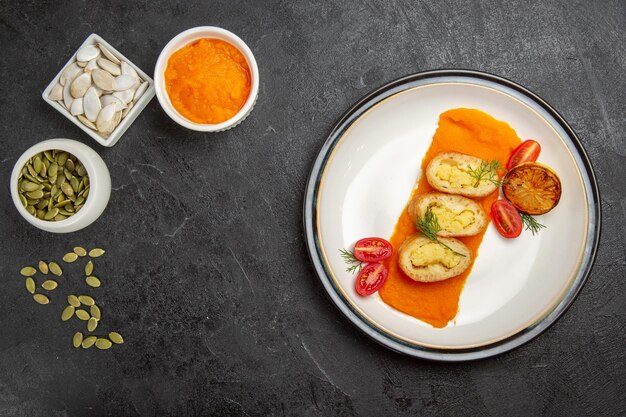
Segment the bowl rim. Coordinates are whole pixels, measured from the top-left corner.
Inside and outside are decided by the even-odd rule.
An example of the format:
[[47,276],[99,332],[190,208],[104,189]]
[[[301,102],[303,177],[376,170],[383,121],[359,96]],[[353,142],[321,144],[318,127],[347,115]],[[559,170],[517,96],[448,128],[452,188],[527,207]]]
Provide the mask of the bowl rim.
[[[235,34],[225,29],[214,26],[198,26],[181,32],[169,41],[163,49],[158,57],[154,72],[154,85],[157,98],[163,109],[175,122],[182,126],[192,130],[204,132],[218,132],[234,127],[246,118],[254,106],[259,91],[259,74],[257,62],[251,50],[245,42]],[[181,115],[173,106],[165,89],[164,74],[169,58],[172,54],[193,41],[203,38],[216,38],[215,34],[225,38],[243,54],[249,66],[251,74],[251,88],[249,96],[240,110],[231,118],[223,122],[215,124],[201,124],[190,121]],[[182,46],[174,46],[182,39],[191,35],[193,39],[188,41]]]
[[48,150],[55,149],[59,149],[74,155],[83,165],[86,169],[89,177],[90,194],[95,196],[96,190],[99,186],[94,166],[91,164],[89,155],[90,151],[99,156],[93,149],[82,143],[71,139],[61,138],[54,138],[45,140],[34,145],[27,149],[17,160],[12,171],[10,182],[12,199],[18,211],[26,221],[38,228],[46,231],[57,232],[61,232],[65,230],[78,230],[83,227],[74,228],[82,219],[88,215],[95,203],[95,198],[86,198],[84,207],[79,212],[64,220],[56,221],[42,220],[29,213],[20,201],[17,186],[19,174],[29,158],[35,154]]

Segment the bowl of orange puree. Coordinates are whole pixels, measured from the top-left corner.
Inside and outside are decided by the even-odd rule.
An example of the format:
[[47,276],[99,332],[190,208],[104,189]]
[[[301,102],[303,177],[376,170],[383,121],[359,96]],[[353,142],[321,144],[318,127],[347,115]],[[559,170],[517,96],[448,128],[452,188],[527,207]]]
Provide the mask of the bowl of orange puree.
[[206,26],[189,29],[179,34],[166,45],[158,58],[155,70],[155,89],[158,100],[165,111],[175,122],[187,128],[198,131],[217,132],[232,128],[245,119],[251,111],[258,95],[259,75],[256,61],[249,47],[236,35],[224,29]]

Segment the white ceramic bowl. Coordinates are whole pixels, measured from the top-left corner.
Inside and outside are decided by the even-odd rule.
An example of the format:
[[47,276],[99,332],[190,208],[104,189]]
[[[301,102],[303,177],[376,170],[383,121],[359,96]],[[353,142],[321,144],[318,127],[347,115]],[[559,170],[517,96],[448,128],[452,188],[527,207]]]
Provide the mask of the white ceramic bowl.
[[[17,161],[12,172],[10,183],[12,199],[18,211],[26,221],[43,230],[56,233],[67,233],[76,231],[86,227],[92,223],[102,214],[108,203],[111,191],[111,181],[108,169],[101,157],[91,148],[79,142],[68,139],[51,139],[36,144],[23,153]],[[42,220],[30,214],[22,204],[20,200],[17,185],[20,172],[30,157],[44,150],[60,149],[74,155],[86,168],[89,178],[90,191],[82,209],[72,216],[60,221],[50,221]]]
[[91,34],[76,51],[87,45],[94,45],[99,42],[106,47],[109,51],[121,61],[126,61],[139,75],[144,81],[148,82],[148,88],[139,99],[134,103],[133,107],[109,136],[108,138],[104,138],[96,132],[82,124],[77,117],[73,115],[59,103],[48,98],[52,89],[57,83],[61,75],[65,68],[75,61],[76,53],[72,56],[42,93],[42,98],[77,126],[99,143],[104,146],[111,147],[116,144],[121,137],[139,115],[149,102],[155,96],[154,87],[154,82],[150,77],[102,38],[96,34]]
[[[259,85],[259,73],[256,61],[249,47],[236,35],[229,31],[217,27],[203,26],[187,30],[174,37],[165,47],[158,58],[154,73],[156,94],[159,102],[164,110],[175,122],[189,129],[206,132],[217,132],[229,129],[239,124],[246,118],[253,108],[257,98]],[[243,54],[247,61],[251,74],[251,90],[248,98],[244,105],[235,116],[221,123],[215,124],[203,124],[195,123],[182,116],[173,106],[166,91],[164,76],[170,56],[175,52],[190,43],[203,38],[220,39],[233,45]]]

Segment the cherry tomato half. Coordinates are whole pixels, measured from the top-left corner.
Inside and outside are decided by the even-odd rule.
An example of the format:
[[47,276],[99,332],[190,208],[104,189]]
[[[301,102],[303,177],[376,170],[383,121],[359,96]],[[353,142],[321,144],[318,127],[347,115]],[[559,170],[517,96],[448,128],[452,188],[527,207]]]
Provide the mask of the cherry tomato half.
[[509,202],[505,200],[498,200],[492,204],[490,212],[496,228],[503,237],[508,238],[516,238],[521,234],[523,225],[521,217],[517,209]]
[[354,257],[363,262],[378,262],[388,258],[392,255],[393,251],[392,245],[385,239],[374,237],[361,239],[356,242],[354,250]]
[[368,296],[379,290],[387,279],[388,271],[386,267],[380,263],[370,263],[363,268],[358,275],[356,281],[356,292],[362,296]]
[[526,162],[535,162],[540,154],[541,148],[540,144],[533,140],[526,140],[519,145],[512,153],[506,165],[506,169],[509,170],[516,166]]

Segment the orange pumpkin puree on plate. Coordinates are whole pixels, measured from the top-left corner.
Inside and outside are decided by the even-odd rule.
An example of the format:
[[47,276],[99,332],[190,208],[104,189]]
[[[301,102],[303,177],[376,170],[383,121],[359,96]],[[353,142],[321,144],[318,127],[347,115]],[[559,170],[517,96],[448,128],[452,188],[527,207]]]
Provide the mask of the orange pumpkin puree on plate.
[[[405,275],[398,263],[398,249],[407,237],[415,233],[416,229],[405,208],[400,217],[390,240],[394,248],[394,254],[384,262],[389,272],[387,281],[381,289],[380,294],[384,302],[398,310],[430,324],[437,328],[444,328],[457,314],[460,295],[475,260],[478,255],[478,250],[484,235],[484,231],[475,236],[457,238],[467,245],[472,254],[472,264],[465,272],[455,277],[440,282],[424,283],[414,281]],[[442,152],[458,152],[478,157],[488,161],[497,160],[504,166],[512,152],[521,142],[516,133],[507,123],[499,121],[479,110],[460,108],[447,111],[440,115],[439,123],[431,145],[422,161],[422,174],[412,196],[433,191],[425,178],[424,170],[433,157]],[[498,191],[476,201],[481,204],[485,212],[489,216],[491,204],[498,199]]]
[[200,39],[178,50],[169,58],[165,74],[165,87],[174,108],[184,117],[193,122],[203,124],[217,124],[232,118],[244,105],[249,96],[251,89],[250,69],[244,56],[236,47],[227,42],[217,39]]

